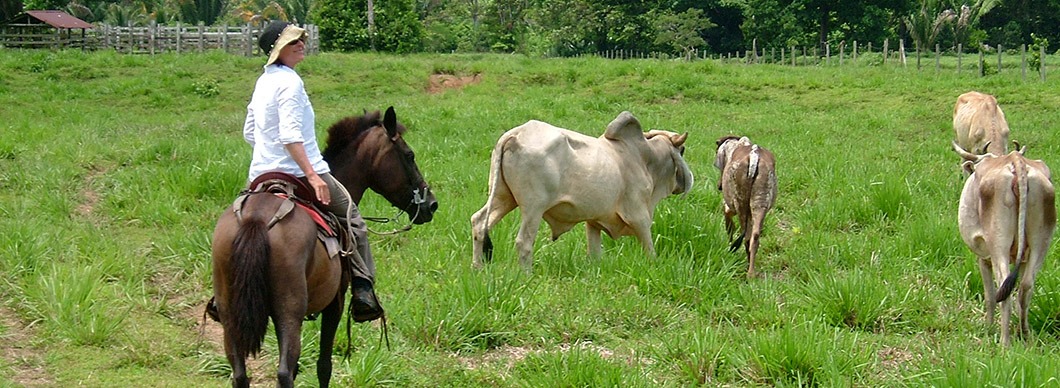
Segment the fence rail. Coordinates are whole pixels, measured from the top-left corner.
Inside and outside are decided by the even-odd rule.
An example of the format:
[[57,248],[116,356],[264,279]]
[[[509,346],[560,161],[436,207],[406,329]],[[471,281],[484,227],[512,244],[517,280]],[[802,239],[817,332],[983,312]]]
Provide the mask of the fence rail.
[[[188,25],[178,23],[174,26],[158,25],[152,21],[148,26],[113,26],[104,24],[92,29],[85,29],[82,34],[66,29],[51,29],[38,26],[10,26],[0,31],[0,47],[24,47],[81,48],[89,50],[112,49],[119,52],[135,54],[184,53],[203,52],[209,50],[222,50],[228,53],[249,56],[263,54],[257,44],[257,40],[261,33],[261,27],[253,26],[249,24],[232,26],[226,24],[218,26]],[[303,25],[307,32],[306,53],[315,53],[319,51],[319,28],[315,25]]]
[[[758,48],[755,41],[751,50],[714,54],[703,51],[694,51],[678,56],[656,52],[640,52],[633,50],[606,50],[592,55],[612,59],[669,58],[683,58],[687,60],[717,60],[724,63],[759,64],[772,64],[786,66],[839,66],[864,64],[908,67],[913,66],[918,70],[940,72],[944,70],[980,75],[1018,70],[1024,80],[1038,72],[1037,78],[1045,81],[1047,69],[1045,47],[1040,47],[1037,53],[1029,51],[1025,44],[1008,53],[1000,44],[995,47],[985,46],[976,53],[965,53],[961,44],[953,50],[942,50],[938,44],[931,50],[909,51],[901,39],[896,49],[887,39],[882,45],[874,46],[871,42],[860,44],[856,41],[849,44],[825,45],[823,52],[817,47],[810,48],[797,46]],[[1038,64],[1031,63],[1035,56]]]

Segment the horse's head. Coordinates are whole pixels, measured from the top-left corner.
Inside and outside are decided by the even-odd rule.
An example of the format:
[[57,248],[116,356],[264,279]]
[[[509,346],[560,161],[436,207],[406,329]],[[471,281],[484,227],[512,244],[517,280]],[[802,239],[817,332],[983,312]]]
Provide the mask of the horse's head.
[[407,129],[397,121],[394,109],[390,106],[381,119],[378,111],[358,117],[341,120],[330,128],[327,148],[323,154],[337,179],[344,184],[355,202],[359,202],[365,190],[369,188],[383,196],[394,206],[407,213],[412,223],[421,224],[431,221],[438,206],[437,200],[426,183],[415,161],[415,154],[402,137]]

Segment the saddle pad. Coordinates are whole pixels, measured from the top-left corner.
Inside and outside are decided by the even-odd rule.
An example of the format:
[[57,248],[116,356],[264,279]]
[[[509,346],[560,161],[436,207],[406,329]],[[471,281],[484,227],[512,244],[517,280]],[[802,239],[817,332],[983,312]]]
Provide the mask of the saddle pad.
[[[335,236],[337,235],[324,219],[322,215],[315,209],[308,206],[298,201],[292,201],[297,205],[307,212],[313,220],[318,226],[321,230],[325,231],[328,236]],[[273,194],[281,198],[287,199],[286,195],[280,194]]]

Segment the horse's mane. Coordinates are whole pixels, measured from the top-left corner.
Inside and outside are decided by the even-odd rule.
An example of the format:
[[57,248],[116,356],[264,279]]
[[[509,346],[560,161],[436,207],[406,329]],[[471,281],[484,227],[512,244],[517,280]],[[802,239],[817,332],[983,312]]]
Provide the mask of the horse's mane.
[[[343,118],[329,127],[328,132],[328,137],[323,156],[326,159],[336,156],[353,143],[364,133],[368,130],[376,126],[382,126],[383,124],[379,110],[370,113],[366,112],[360,116],[354,116]],[[399,124],[397,130],[399,134],[405,133],[406,129],[404,126]]]

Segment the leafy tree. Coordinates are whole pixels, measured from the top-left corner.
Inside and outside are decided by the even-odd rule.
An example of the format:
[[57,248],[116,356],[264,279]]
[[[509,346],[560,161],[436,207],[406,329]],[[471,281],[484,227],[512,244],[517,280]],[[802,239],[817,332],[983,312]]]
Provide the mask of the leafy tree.
[[906,26],[911,37],[914,41],[917,53],[917,68],[920,68],[921,51],[925,48],[929,48],[934,43],[944,26],[953,21],[956,15],[952,9],[938,10],[940,6],[938,0],[921,0],[919,11],[909,15],[902,20]]
[[24,0],[24,10],[60,10],[65,8],[67,1],[63,0]]
[[951,4],[956,11],[956,16],[954,24],[954,36],[955,44],[961,44],[966,47],[971,43],[979,43],[969,41],[971,32],[975,29],[983,15],[988,13],[1002,2],[999,0],[978,0],[970,6],[964,3],[957,6],[957,4]]
[[693,53],[697,47],[705,45],[706,41],[700,36],[701,31],[716,26],[707,18],[703,17],[703,10],[692,8],[680,13],[674,13],[670,11],[664,11],[659,14],[655,22],[656,31],[655,44],[669,45],[679,51],[683,50],[686,60],[691,60]]
[[23,5],[21,0],[6,0],[4,1],[0,1],[0,21],[5,21],[12,18],[16,16],[22,12]]
[[320,3],[315,18],[320,29],[322,48],[346,51],[371,49],[373,40],[377,50],[402,53],[419,51],[423,37],[423,26],[413,0],[374,0],[375,20],[375,29],[370,31],[367,22],[367,4],[365,0],[335,0]]

